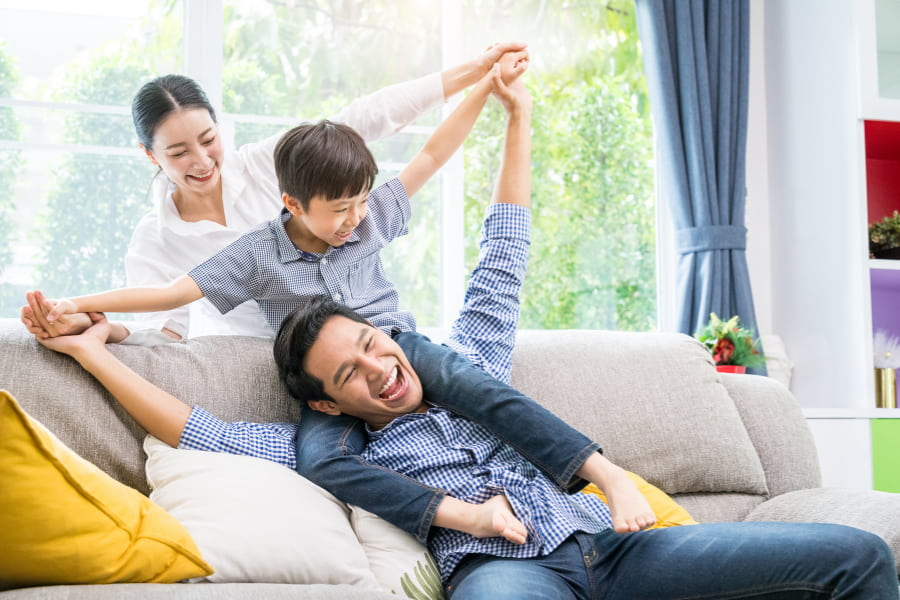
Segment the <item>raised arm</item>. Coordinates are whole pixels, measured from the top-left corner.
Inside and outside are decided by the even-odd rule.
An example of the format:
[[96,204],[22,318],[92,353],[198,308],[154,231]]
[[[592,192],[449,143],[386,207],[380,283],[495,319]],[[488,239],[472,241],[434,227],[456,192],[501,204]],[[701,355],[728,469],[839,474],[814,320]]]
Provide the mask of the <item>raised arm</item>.
[[184,305],[203,297],[203,293],[192,278],[185,275],[164,286],[152,287],[125,288],[60,300],[47,315],[51,336],[54,322],[61,316],[66,314],[92,312],[141,312],[170,310]]
[[504,53],[524,51],[527,46],[519,41],[493,44],[477,57],[450,68],[440,73],[436,73],[417,79],[389,86],[356,100],[336,115],[332,116],[331,120],[345,123],[356,129],[366,141],[373,141],[392,135],[427,111],[437,107],[452,96],[478,82],[500,58]]
[[442,122],[428,140],[422,149],[407,165],[398,176],[405,189],[408,196],[412,196],[445,164],[461,145],[470,132],[490,93],[495,86],[494,78],[511,84],[528,68],[528,56],[526,52],[504,54],[490,72],[481,79],[449,117]]

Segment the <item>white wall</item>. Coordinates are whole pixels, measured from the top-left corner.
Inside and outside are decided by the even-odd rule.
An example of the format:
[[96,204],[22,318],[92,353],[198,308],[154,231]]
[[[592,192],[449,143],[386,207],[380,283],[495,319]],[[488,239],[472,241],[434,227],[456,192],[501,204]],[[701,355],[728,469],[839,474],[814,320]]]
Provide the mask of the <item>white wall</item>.
[[781,335],[794,366],[792,389],[803,407],[866,407],[871,376],[865,352],[869,352],[867,274],[865,270],[865,221],[860,179],[861,126],[857,119],[857,66],[853,3],[842,0],[754,0],[752,6],[751,77],[751,100],[748,149],[748,259],[761,332]]

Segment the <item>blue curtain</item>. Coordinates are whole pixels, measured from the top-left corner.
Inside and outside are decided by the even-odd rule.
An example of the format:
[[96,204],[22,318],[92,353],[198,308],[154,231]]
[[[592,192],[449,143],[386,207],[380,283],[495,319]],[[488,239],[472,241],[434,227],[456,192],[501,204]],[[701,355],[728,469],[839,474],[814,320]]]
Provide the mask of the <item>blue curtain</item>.
[[660,194],[665,196],[672,210],[678,259],[678,330],[691,335],[708,322],[711,311],[723,319],[738,315],[743,326],[757,329],[746,259],[745,194],[745,169],[749,68],[749,0],[636,0],[638,27],[642,45],[650,101],[658,140]]

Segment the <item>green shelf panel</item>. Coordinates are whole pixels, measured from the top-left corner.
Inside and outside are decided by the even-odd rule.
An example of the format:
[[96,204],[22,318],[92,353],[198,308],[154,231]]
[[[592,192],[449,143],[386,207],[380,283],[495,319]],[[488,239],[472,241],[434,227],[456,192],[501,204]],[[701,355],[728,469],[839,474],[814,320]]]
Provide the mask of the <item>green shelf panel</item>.
[[890,492],[900,492],[900,419],[871,419],[873,486],[875,490]]

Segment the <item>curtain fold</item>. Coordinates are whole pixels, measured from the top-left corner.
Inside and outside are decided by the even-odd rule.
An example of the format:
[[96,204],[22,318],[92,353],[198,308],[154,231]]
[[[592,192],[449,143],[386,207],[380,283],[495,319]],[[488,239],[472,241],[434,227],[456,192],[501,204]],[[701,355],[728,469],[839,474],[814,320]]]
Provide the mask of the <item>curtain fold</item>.
[[707,323],[712,311],[725,320],[737,314],[743,326],[757,330],[746,256],[745,194],[749,61],[749,0],[636,0],[638,30],[642,45],[649,94],[658,142],[660,195],[664,196],[672,212],[678,256],[677,279],[677,330],[691,335]]

